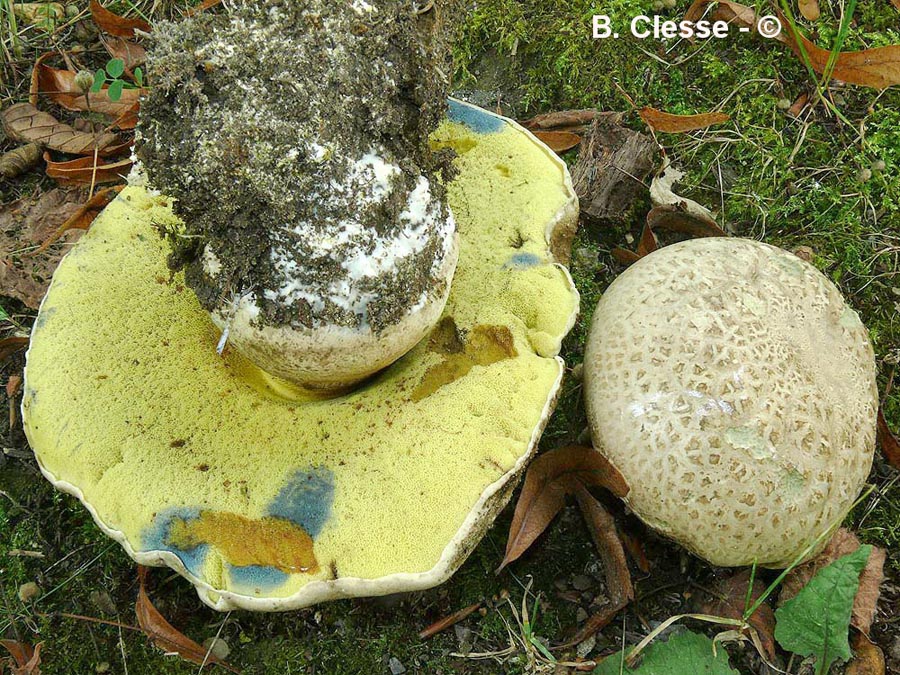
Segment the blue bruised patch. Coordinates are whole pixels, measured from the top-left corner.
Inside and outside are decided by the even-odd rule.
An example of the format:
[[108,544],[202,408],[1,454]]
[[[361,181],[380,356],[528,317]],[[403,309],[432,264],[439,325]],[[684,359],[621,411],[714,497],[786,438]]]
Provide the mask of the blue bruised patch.
[[510,257],[510,259],[504,264],[504,268],[509,269],[528,269],[543,264],[543,260],[537,255],[530,253],[517,253]]
[[276,588],[284,584],[288,579],[288,574],[270,566],[249,566],[237,567],[228,565],[228,569],[232,583],[236,588],[251,590],[255,589],[264,590]]
[[175,554],[190,573],[197,577],[202,577],[202,570],[205,557],[209,549],[209,545],[202,544],[190,549],[180,549],[169,542],[169,531],[173,521],[187,522],[199,518],[200,509],[188,507],[173,507],[157,514],[150,526],[145,529],[142,537],[144,550],[164,550]]
[[330,516],[334,495],[334,474],[328,469],[321,466],[308,471],[300,470],[294,473],[269,506],[267,515],[276,516],[286,519],[300,526],[313,538],[317,536]]
[[497,133],[503,130],[504,126],[504,121],[482,109],[452,99],[448,101],[449,107],[448,116],[451,121],[463,124],[475,132],[481,134]]

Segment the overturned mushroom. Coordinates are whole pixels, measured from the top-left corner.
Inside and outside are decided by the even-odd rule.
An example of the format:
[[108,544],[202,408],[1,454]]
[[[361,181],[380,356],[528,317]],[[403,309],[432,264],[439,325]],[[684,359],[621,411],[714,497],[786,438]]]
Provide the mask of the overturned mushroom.
[[586,404],[595,446],[618,468],[631,488],[626,501],[645,522],[717,566],[787,566],[844,517],[866,479],[873,460],[877,398],[874,357],[866,329],[833,284],[813,266],[780,249],[750,240],[718,238],[682,242],[656,251],[633,265],[610,286],[594,314],[584,362]]
[[451,153],[433,153],[427,138],[444,116],[450,66],[448,43],[455,2],[445,2],[430,12],[416,13],[412,3],[393,0],[348,3],[308,0],[301,2],[244,2],[226,11],[156,28],[149,62],[155,81],[143,105],[137,150],[151,185],[172,198],[184,226],[170,233],[174,246],[172,267],[185,270],[185,278],[228,342],[268,373],[312,389],[343,389],[389,365],[420,341],[437,322],[447,298],[458,255],[458,237],[441,178],[449,178]]
[[157,229],[179,227],[168,198],[135,186],[124,189],[61,263],[35,324],[25,372],[23,415],[26,432],[44,474],[59,488],[80,497],[101,527],[142,564],[171,566],[194,583],[202,600],[217,609],[286,610],[326,600],[428,588],[444,580],[462,563],[504,505],[533,452],[555,402],[564,366],[558,355],[562,338],[573,325],[579,299],[567,271],[560,265],[577,218],[577,202],[563,161],[514,122],[452,100],[447,118],[430,138],[436,148],[454,148],[458,174],[446,189],[460,231],[459,260],[444,313],[434,330],[404,357],[353,390],[326,398],[283,386],[227,344],[220,358],[214,349],[220,337],[206,310],[167,264],[169,249]]

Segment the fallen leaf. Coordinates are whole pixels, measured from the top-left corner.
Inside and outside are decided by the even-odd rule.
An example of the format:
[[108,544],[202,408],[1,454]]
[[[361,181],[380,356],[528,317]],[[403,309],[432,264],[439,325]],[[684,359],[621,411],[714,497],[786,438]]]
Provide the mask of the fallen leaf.
[[896,9],[900,10],[900,0],[891,0],[893,5]]
[[855,657],[849,662],[843,675],[884,675],[886,667],[885,659],[882,650],[861,633],[856,633],[851,644]]
[[[11,675],[40,675],[41,672],[39,666],[41,662],[40,652],[43,643],[39,643],[32,648],[30,645],[12,640],[0,640],[0,644],[8,651],[15,663],[11,665]],[[0,662],[0,668],[4,663]]]
[[623,248],[617,247],[610,252],[618,262],[623,265],[628,266],[636,262],[641,259],[641,256],[634,252]]
[[[850,52],[840,52],[835,59],[831,76],[846,83],[881,89],[900,83],[900,44]],[[830,50],[818,47],[799,32],[792,30],[786,18],[779,12],[778,14],[784,28],[781,35],[786,37],[786,42],[798,58],[804,60],[803,51],[814,71],[820,75],[824,73],[832,54]]]
[[16,298],[32,309],[37,309],[48,287],[54,270],[62,257],[81,233],[68,233],[63,241],[54,246],[43,255],[36,256],[31,253],[68,218],[79,210],[86,197],[86,189],[68,189],[56,188],[42,193],[38,199],[23,199],[0,205],[0,286],[0,294]]
[[49,153],[45,152],[44,157],[47,175],[56,179],[61,185],[76,184],[97,184],[123,181],[133,165],[130,158],[111,163],[106,163],[98,159],[95,167],[95,158],[90,155],[67,161],[56,162],[51,159]]
[[29,103],[20,103],[9,107],[2,114],[3,125],[8,136],[14,140],[28,143],[33,142],[52,149],[71,154],[91,154],[97,149],[101,150],[112,144],[117,138],[116,134],[108,133],[98,135],[77,131],[69,125],[60,122],[47,113],[41,112]]
[[577,128],[584,128],[589,124],[599,115],[620,115],[620,113],[599,113],[594,109],[583,109],[581,110],[573,110],[559,111],[537,115],[527,120],[522,121],[521,125],[530,130],[571,130]]
[[810,21],[816,21],[820,16],[820,9],[818,0],[798,0],[799,10],[803,17]]
[[896,469],[900,470],[900,442],[890,429],[884,416],[883,410],[879,407],[877,422],[877,436],[879,444],[889,464]]
[[658,249],[658,242],[649,224],[645,224],[641,236],[637,249],[636,254],[639,258],[645,256]]
[[97,216],[116,196],[125,185],[120,185],[102,189],[93,195],[88,201],[83,204],[65,221],[60,225],[56,231],[44,240],[36,251],[32,255],[36,256],[44,252],[67,232],[71,230],[87,230]]
[[728,236],[714,220],[699,213],[688,212],[682,208],[680,204],[669,204],[655,207],[647,214],[647,225],[654,230],[663,230],[682,233],[695,237],[723,237]]
[[168,653],[175,653],[185,660],[197,664],[218,665],[233,673],[241,672],[215,656],[207,649],[195,642],[173,627],[161,614],[152,603],[146,591],[146,583],[147,569],[139,565],[139,591],[135,608],[138,624],[142,630],[158,648]]
[[199,5],[189,8],[184,12],[184,16],[190,17],[198,13],[209,9],[221,3],[223,0],[203,0]]
[[609,625],[616,616],[628,603],[622,601],[621,603],[608,605],[599,611],[593,614],[586,620],[584,624],[573,637],[563,644],[556,647],[556,649],[570,649],[576,646],[592,635],[594,635]]
[[639,112],[640,118],[650,127],[656,131],[668,133],[682,133],[706,128],[730,120],[730,116],[724,113],[716,112],[687,115],[677,115],[658,110],[651,107],[644,107]]
[[114,36],[126,38],[134,38],[136,29],[144,32],[150,32],[151,28],[150,24],[139,18],[125,18],[118,15],[103,7],[98,0],[91,0],[90,5],[90,10],[94,21],[101,30]]
[[[819,571],[836,560],[856,551],[861,546],[858,539],[851,531],[841,527],[833,536],[823,551],[810,561],[797,567],[788,574],[782,585],[779,598],[779,606],[783,605],[798,594]],[[851,619],[851,625],[865,635],[869,634],[875,614],[877,601],[880,594],[880,586],[884,578],[883,568],[886,557],[885,550],[872,546],[872,551],[859,578],[859,587],[854,600]]]
[[696,215],[710,221],[715,221],[710,211],[693,200],[679,196],[673,192],[673,186],[684,177],[684,173],[666,162],[661,173],[653,178],[650,188],[651,201],[655,206],[676,205],[684,212]]
[[464,608],[448,616],[433,623],[418,633],[420,639],[426,639],[443,631],[468,617],[482,606],[480,602]]
[[581,141],[581,137],[574,133],[566,131],[537,131],[531,132],[552,150],[557,153],[561,153],[576,147]]
[[29,144],[15,148],[7,152],[0,156],[0,177],[7,179],[13,178],[27,171],[37,164],[41,157],[41,151],[40,146],[34,143]]
[[[742,620],[747,605],[750,582],[750,570],[744,570],[728,578],[717,585],[713,599],[704,603],[701,608],[702,613],[730,619]],[[749,624],[756,630],[768,661],[772,662],[776,656],[774,639],[775,619],[774,610],[764,602],[749,619]],[[754,582],[749,598],[750,605],[755,603],[766,590],[766,586],[758,577]]]
[[634,534],[625,529],[619,531],[619,535],[627,552],[640,571],[645,574],[649,573],[651,566],[643,547],[641,540]]
[[26,349],[29,343],[29,337],[12,336],[6,338],[0,339],[0,363],[13,354],[21,350]]
[[501,570],[507,565],[521,556],[545,529],[564,506],[566,496],[574,494],[576,489],[582,485],[604,487],[620,498],[628,494],[628,487],[620,473],[598,452],[591,448],[579,446],[567,446],[541,454],[531,463],[513,517],[505,555],[497,571]]
[[805,92],[800,94],[787,111],[786,114],[792,117],[798,117],[809,102],[809,94]]
[[[146,50],[139,44],[120,37],[112,36],[102,37],[102,41],[109,54],[114,58],[120,58],[124,63],[125,71],[131,75],[134,68],[145,63],[146,59]],[[123,95],[128,90],[123,90]]]
[[614,519],[603,506],[579,481],[575,495],[593,541],[602,561],[607,583],[607,592],[615,605],[630,602],[635,596],[622,542],[618,535]]
[[119,119],[138,105],[140,96],[147,93],[147,89],[123,89],[119,101],[113,101],[109,98],[107,85],[97,92],[82,93],[75,85],[76,72],[49,67],[43,60],[47,54],[40,57],[33,70],[29,102],[33,105],[37,105],[39,95],[45,95],[53,102],[68,110],[96,112],[115,118],[114,125],[123,128],[133,128],[134,125],[124,127],[118,123]]
[[23,378],[21,374],[17,373],[10,376],[7,381],[6,388],[6,394],[9,406],[9,429],[13,429],[16,425],[18,417],[18,407],[16,404],[16,398],[20,392],[23,382]]

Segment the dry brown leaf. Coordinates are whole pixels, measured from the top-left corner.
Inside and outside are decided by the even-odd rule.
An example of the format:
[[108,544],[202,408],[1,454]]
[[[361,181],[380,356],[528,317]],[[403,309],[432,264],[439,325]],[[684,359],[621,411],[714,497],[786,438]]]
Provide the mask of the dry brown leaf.
[[545,529],[564,506],[566,495],[572,495],[580,485],[604,487],[620,498],[628,494],[628,487],[620,473],[598,452],[591,448],[579,446],[566,446],[539,455],[528,469],[510,529],[505,556],[498,571],[521,556]]
[[[108,36],[101,39],[109,54],[114,58],[120,58],[124,63],[125,69],[127,73],[131,74],[133,69],[145,63],[146,59],[146,51],[143,46],[120,37],[112,36]],[[128,90],[123,90],[123,95]]]
[[165,652],[178,654],[181,658],[196,664],[218,665],[233,673],[241,672],[213,655],[205,648],[195,642],[173,627],[160,613],[152,603],[146,591],[146,568],[139,567],[139,591],[135,608],[138,624],[142,630],[156,646]]
[[39,145],[34,143],[30,143],[13,149],[0,156],[0,178],[11,179],[27,171],[36,165],[39,161],[41,157],[41,149]]
[[559,111],[537,115],[520,123],[529,130],[570,130],[574,128],[581,128],[591,123],[599,113],[594,109],[583,109],[581,110],[573,110]]
[[18,103],[3,111],[2,116],[3,125],[9,137],[20,142],[33,142],[52,149],[71,154],[92,154],[97,149],[102,150],[117,140],[116,134],[110,133],[96,135],[91,133],[79,132],[69,125],[60,122],[47,113],[41,112],[29,103]]
[[630,602],[635,596],[622,542],[618,535],[614,519],[603,506],[582,484],[575,490],[575,495],[593,541],[602,561],[607,584],[607,592],[614,605]]
[[[879,89],[883,89],[890,86],[900,84],[900,45],[892,45],[859,51],[839,53],[834,63],[832,78],[848,83]],[[784,15],[779,12],[778,14],[784,28],[781,34],[797,57],[803,60],[804,51],[814,71],[820,75],[824,73],[831,56],[831,51],[819,47],[798,32],[793,32]]]
[[575,635],[565,643],[554,648],[557,649],[571,649],[609,625],[616,616],[627,605],[626,601],[618,604],[613,604],[606,606],[602,609],[589,617]]
[[222,0],[204,0],[198,5],[190,8],[185,11],[184,15],[188,17],[192,16],[198,13],[209,9],[216,6],[222,2]]
[[854,657],[848,664],[843,675],[885,675],[886,663],[882,650],[861,633],[857,633],[852,640],[852,646],[854,653]]
[[643,257],[657,250],[658,246],[658,241],[653,232],[648,221],[642,230],[641,238],[636,251],[638,258]]
[[[14,661],[10,666],[11,670],[11,675],[40,675],[41,672],[39,666],[41,662],[40,652],[43,643],[39,643],[32,648],[30,645],[12,640],[0,640],[0,644],[8,651]],[[0,668],[4,663],[0,661]]]
[[636,262],[641,259],[641,256],[634,252],[623,248],[617,247],[610,252],[618,262],[623,265],[628,266]]
[[119,185],[102,189],[96,193],[63,223],[59,227],[54,233],[45,239],[34,253],[35,256],[41,254],[67,232],[71,230],[87,230],[97,216],[122,189],[125,185]]
[[641,572],[645,574],[649,573],[651,568],[650,562],[645,552],[643,544],[639,538],[634,534],[625,529],[619,531],[620,540],[621,539],[626,551]]
[[883,410],[879,407],[877,422],[877,437],[883,453],[889,464],[896,469],[900,470],[900,442],[897,438],[891,431],[883,414]]
[[[750,580],[750,570],[744,570],[722,581],[715,589],[716,595],[709,601],[702,604],[701,611],[706,614],[731,619],[742,620],[747,603]],[[767,660],[771,662],[775,659],[776,649],[774,637],[775,623],[775,613],[768,604],[763,603],[749,619],[749,623],[757,632]],[[755,603],[766,590],[766,585],[757,578],[754,581],[749,603]]]
[[[782,605],[796,595],[818,571],[836,560],[857,550],[860,545],[858,538],[851,531],[841,527],[833,536],[823,551],[813,559],[791,571],[783,581],[778,603]],[[880,586],[884,578],[883,568],[886,557],[885,550],[873,546],[869,559],[860,576],[858,590],[854,601],[851,619],[851,625],[865,635],[869,634],[875,614],[877,601],[880,594]]]
[[794,118],[798,117],[809,102],[809,94],[805,92],[800,94],[787,111],[786,114]]
[[52,160],[49,153],[45,152],[46,169],[47,175],[56,179],[61,185],[80,184],[97,184],[123,181],[133,165],[130,158],[111,163],[106,163],[98,159],[95,167],[95,158],[91,156],[80,157],[73,160],[58,162]]
[[427,639],[441,632],[463,620],[476,611],[482,606],[480,602],[464,608],[448,616],[433,623],[418,633],[420,639]]
[[638,112],[641,118],[652,130],[668,133],[682,133],[706,128],[730,120],[730,116],[724,113],[716,112],[687,115],[677,115],[658,110],[651,107],[644,107]]
[[818,0],[798,0],[799,10],[803,17],[810,21],[816,21],[820,16],[820,9]]
[[581,142],[581,137],[574,133],[566,131],[541,131],[537,130],[532,132],[539,140],[547,145],[552,150],[557,153],[562,153],[575,147]]
[[21,199],[0,206],[0,252],[0,294],[16,298],[32,309],[38,309],[57,264],[81,233],[69,232],[64,240],[39,257],[32,254],[36,247],[56,230],[70,216],[79,210],[81,204],[86,198],[86,190],[56,188],[42,193],[38,199]]
[[14,336],[0,339],[0,363],[13,354],[21,350],[26,349],[29,343],[29,338],[17,336]]
[[900,0],[891,0],[893,5],[896,9],[900,10]]
[[101,30],[114,36],[126,38],[133,38],[135,34],[135,30],[139,30],[145,32],[150,32],[151,26],[145,20],[138,18],[125,18],[118,15],[103,7],[98,0],[91,0],[90,5],[90,10],[94,21]]
[[42,62],[46,54],[39,58],[32,73],[30,100],[31,104],[37,106],[37,95],[46,95],[50,100],[66,109],[74,111],[89,111],[107,115],[115,119],[114,126],[121,128],[133,128],[134,125],[124,126],[118,120],[138,107],[140,96],[147,93],[147,89],[123,89],[119,101],[109,100],[107,85],[98,92],[81,93],[76,87],[74,81],[77,74],[73,71],[51,68]]
[[694,213],[686,211],[678,205],[669,204],[655,207],[647,214],[647,225],[653,230],[664,230],[682,233],[695,237],[723,237],[728,236],[713,219],[706,217],[699,213]]

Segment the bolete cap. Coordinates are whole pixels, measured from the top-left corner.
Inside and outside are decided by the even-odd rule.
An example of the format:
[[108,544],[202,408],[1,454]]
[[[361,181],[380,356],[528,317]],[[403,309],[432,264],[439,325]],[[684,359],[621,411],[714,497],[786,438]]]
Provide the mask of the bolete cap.
[[617,278],[599,302],[591,326],[584,362],[586,405],[595,446],[620,470],[631,489],[625,501],[644,522],[716,565],[785,567],[844,517],[860,490],[873,462],[877,400],[875,360],[866,329],[833,284],[814,267],[790,253],[755,241],[732,238],[713,238],[688,241],[665,247],[640,260]]
[[532,453],[553,406],[564,367],[558,350],[577,313],[578,297],[568,273],[551,250],[563,256],[577,219],[577,202],[564,163],[528,132],[506,119],[453,100],[448,120],[433,134],[432,143],[454,148],[459,175],[449,186],[449,202],[457,220],[460,239],[459,263],[445,310],[435,330],[404,357],[353,391],[327,400],[306,396],[260,371],[234,349],[215,354],[219,333],[179,275],[170,275],[158,226],[176,223],[165,197],[130,186],[104,211],[59,266],[36,322],[27,361],[23,413],[26,431],[43,473],[58,487],[81,498],[103,530],[141,564],[169,565],[195,584],[202,600],[217,609],[285,610],[335,598],[383,594],[431,587],[446,579],[465,559],[506,501]]

